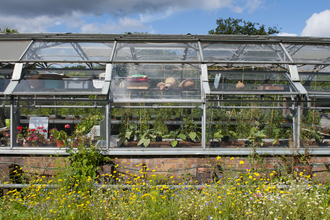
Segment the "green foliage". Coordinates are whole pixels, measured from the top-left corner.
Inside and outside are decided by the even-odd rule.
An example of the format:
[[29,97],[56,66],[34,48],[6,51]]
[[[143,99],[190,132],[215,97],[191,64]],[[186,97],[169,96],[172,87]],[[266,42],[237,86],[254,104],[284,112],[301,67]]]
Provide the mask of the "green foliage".
[[186,141],[187,137],[188,137],[193,141],[195,141],[197,138],[198,141],[201,140],[201,136],[200,127],[197,123],[192,121],[192,120],[188,118],[184,118],[184,126],[180,133],[179,132],[178,137],[185,141]]
[[323,134],[319,131],[321,117],[319,112],[314,110],[309,110],[302,115],[301,132],[301,139],[307,141],[311,141],[311,139],[315,139],[317,142],[321,142],[323,139]]
[[91,189],[99,176],[99,172],[101,169],[101,165],[103,165],[110,160],[108,157],[104,156],[101,150],[91,143],[87,144],[85,140],[81,140],[78,145],[74,148],[68,148],[67,151],[69,153],[68,160],[70,164],[65,172],[61,172],[60,175],[65,181],[62,183],[66,186],[69,186],[77,190],[87,190]]
[[276,26],[272,27],[269,27],[267,31],[266,30],[265,25],[261,25],[258,23],[253,23],[249,21],[245,21],[242,19],[235,19],[231,17],[227,18],[229,19],[222,19],[224,18],[217,19],[216,23],[218,25],[215,30],[211,30],[210,29],[209,34],[223,34],[244,35],[271,35],[279,33],[279,31]]
[[18,33],[18,30],[16,29],[11,29],[8,27],[6,27],[2,29],[0,27],[0,33]]
[[123,144],[126,146],[130,138],[133,138],[136,133],[136,128],[137,124],[129,124],[129,121],[128,124],[122,124],[121,128],[120,126],[120,131],[118,135],[119,139],[118,146],[121,146]]
[[260,146],[263,146],[263,140],[261,139],[266,138],[265,131],[260,129],[259,126],[260,125],[256,120],[254,128],[253,126],[252,128],[251,126],[250,132],[250,136],[249,134],[248,139],[252,142],[252,146],[257,146],[257,144],[260,144]]
[[156,130],[157,129],[146,129],[148,130],[144,130],[142,134],[140,134],[140,140],[138,144],[139,145],[143,145],[144,147],[148,147],[151,141],[157,142],[156,141],[156,137],[161,137],[162,135],[162,133],[161,132]]
[[92,115],[81,119],[81,123],[76,125],[75,128],[75,134],[76,138],[80,137],[80,136],[88,134],[90,132],[94,125],[98,125],[100,120],[101,119],[104,117],[97,115]]

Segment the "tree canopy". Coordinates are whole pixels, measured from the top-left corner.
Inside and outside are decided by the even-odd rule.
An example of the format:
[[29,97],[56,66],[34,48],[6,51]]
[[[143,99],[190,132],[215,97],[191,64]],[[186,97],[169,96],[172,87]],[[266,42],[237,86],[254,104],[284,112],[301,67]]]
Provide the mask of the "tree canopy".
[[18,33],[18,30],[16,29],[11,29],[8,27],[6,27],[2,29],[0,27],[0,33]]
[[235,19],[231,17],[227,18],[229,19],[225,19],[221,18],[216,21],[217,25],[216,29],[212,30],[209,31],[209,34],[223,34],[244,35],[271,35],[279,33],[279,31],[276,26],[272,27],[268,27],[268,29],[266,32],[265,24],[261,25],[258,23],[253,23],[249,21],[245,21],[242,19]]

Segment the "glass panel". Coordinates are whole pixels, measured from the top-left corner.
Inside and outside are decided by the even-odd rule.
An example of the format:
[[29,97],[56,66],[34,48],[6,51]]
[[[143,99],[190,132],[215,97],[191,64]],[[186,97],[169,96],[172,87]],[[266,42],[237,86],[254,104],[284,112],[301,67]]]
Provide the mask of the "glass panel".
[[285,91],[287,92],[294,91],[290,83],[286,73],[282,72],[250,72],[246,71],[242,72],[232,71],[219,71],[209,70],[209,85],[212,92],[219,91],[233,91],[237,92],[242,91],[246,92],[249,91],[266,91],[264,93],[277,91],[281,92]]
[[36,69],[31,70],[26,68],[23,72],[24,76],[23,78],[16,87],[13,94],[29,95],[34,94],[39,94],[41,95],[47,93],[62,94],[64,95],[72,93],[77,94],[100,94],[102,90],[104,83],[104,77],[105,75],[104,70],[88,70],[66,69],[44,69],[40,70]]
[[330,48],[329,46],[319,45],[303,45],[289,44],[285,44],[284,46],[292,58],[294,62],[321,62],[319,63],[325,62],[329,63],[330,61]]
[[2,68],[4,69],[0,69],[0,94],[4,92],[10,82],[10,80],[12,76],[13,69]]
[[201,99],[201,91],[200,77],[201,71],[199,66],[195,67],[187,65],[161,64],[143,64],[139,65],[129,64],[118,65],[120,64],[114,66],[113,79],[111,85],[111,92],[114,100],[124,101],[123,100],[131,101],[129,100],[148,99]]
[[18,61],[23,54],[24,52],[27,48],[31,41],[3,41],[1,42],[0,43],[0,52],[1,50],[0,57],[0,61]]
[[330,92],[330,73],[326,74],[322,74],[318,73],[319,74],[311,73],[299,73],[301,82],[302,84],[308,92]]
[[[70,136],[73,146],[80,140],[84,139],[85,143],[89,144],[88,138],[93,140],[94,145],[99,139],[101,143],[105,143],[105,122],[104,118],[105,112],[105,102],[93,102],[81,101],[77,102],[73,101],[60,101],[56,102],[52,101],[20,101],[20,105],[21,107],[19,111],[20,114],[18,127],[14,131],[17,135],[16,146],[19,147],[23,146],[30,147],[57,147],[56,139],[50,131],[55,128],[59,131],[64,131],[68,137]],[[46,127],[41,128],[39,125],[33,130],[28,131],[29,129],[29,124],[32,117],[49,117],[48,132],[42,132]],[[42,133],[48,134],[43,137]],[[38,139],[33,140],[34,136]]]
[[[1,107],[0,110],[0,146],[2,147],[6,147],[10,146],[10,108],[5,107]],[[7,105],[11,104],[7,101],[5,103]],[[2,105],[4,102],[1,102]]]
[[116,51],[115,60],[173,60],[171,61],[180,60],[199,60],[199,51],[197,43],[119,43]]
[[245,102],[237,103],[222,101],[224,102],[220,102],[222,107],[218,109],[219,102],[207,102],[207,141],[206,146],[210,148],[218,147],[225,148],[261,147],[289,147],[292,142],[292,119],[291,110],[284,108],[289,103],[281,102]]
[[34,42],[32,46],[29,49],[26,54],[23,58],[24,61],[32,60],[57,61],[81,61],[85,60],[100,61],[109,61],[113,46],[113,42],[98,43],[76,42],[64,43],[66,42]]
[[[169,103],[171,104],[160,104],[159,107],[169,107],[167,108],[152,108],[152,104],[146,104],[144,108],[113,108],[111,112],[112,117],[111,122],[111,147],[128,148],[172,148],[201,148],[201,125],[202,111],[197,104],[195,109],[187,108],[187,106],[192,107],[192,105],[183,106],[179,104]],[[139,106],[141,104],[131,104],[130,107]],[[183,108],[174,108],[179,106]]]
[[204,61],[284,61],[288,60],[285,54],[279,45],[275,44],[223,44],[215,43],[213,44],[202,44]]

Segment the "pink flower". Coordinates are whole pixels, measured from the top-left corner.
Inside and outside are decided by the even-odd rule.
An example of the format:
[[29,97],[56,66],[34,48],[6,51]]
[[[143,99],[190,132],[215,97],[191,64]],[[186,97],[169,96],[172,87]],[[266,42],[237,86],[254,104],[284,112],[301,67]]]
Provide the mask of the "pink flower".
[[71,125],[67,124],[63,127],[68,128],[70,128],[70,126]]
[[33,140],[36,141],[38,140],[38,137],[34,137]]
[[29,137],[25,140],[30,141],[33,139],[30,137]]
[[36,137],[38,135],[34,133],[30,135],[32,136],[30,137]]
[[9,137],[11,135],[7,133],[6,136],[7,137]]

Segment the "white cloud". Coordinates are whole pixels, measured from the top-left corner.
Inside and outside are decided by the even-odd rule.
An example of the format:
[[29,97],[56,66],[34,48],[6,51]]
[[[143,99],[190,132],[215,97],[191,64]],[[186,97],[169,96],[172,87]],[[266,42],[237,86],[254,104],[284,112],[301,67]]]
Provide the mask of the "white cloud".
[[302,32],[301,31],[301,36],[306,36],[325,37],[330,37],[330,10],[326,10],[324,11],[319,13],[315,13],[306,21],[306,25]]
[[244,10],[248,10],[249,13],[252,13],[259,8],[262,3],[262,0],[247,0],[245,4],[246,5],[240,6],[235,5],[231,7],[234,12],[239,13],[243,13]]
[[[46,32],[51,28],[55,29],[60,27],[69,32],[75,32],[80,29],[83,32],[89,32],[104,33],[129,31],[133,32],[135,31],[153,33],[153,29],[145,23],[166,18],[175,13],[179,13],[183,11],[200,9],[210,11],[226,8],[235,12],[240,13],[247,10],[250,13],[258,9],[264,0],[163,0],[96,0],[92,1],[70,0],[59,0],[55,1],[35,0],[25,1],[27,0],[2,1],[1,0],[0,15],[0,27],[5,27],[16,28],[20,33],[35,32]],[[110,17],[114,20],[101,19],[99,17]]]
[[139,31],[137,32],[142,32],[146,30],[147,29],[151,29],[151,27],[150,26],[146,26],[138,20],[136,19],[131,19],[126,17],[122,19],[119,19],[118,23],[113,22],[110,20],[103,24],[97,23],[86,23],[81,26],[81,32],[84,33],[115,33],[132,32]]
[[291,33],[284,33],[286,32],[277,34],[277,36],[299,36],[297,34]]
[[140,19],[141,22],[146,23],[154,21],[163,19],[173,14],[175,12],[172,10],[168,10],[162,13],[158,13],[150,14],[151,13],[145,14],[141,14],[139,15]]

